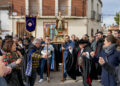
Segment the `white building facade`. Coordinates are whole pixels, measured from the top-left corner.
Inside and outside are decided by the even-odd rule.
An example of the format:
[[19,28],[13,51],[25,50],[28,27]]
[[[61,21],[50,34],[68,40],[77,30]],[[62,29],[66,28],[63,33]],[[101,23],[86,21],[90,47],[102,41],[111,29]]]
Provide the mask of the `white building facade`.
[[[74,34],[80,38],[85,34],[88,34],[90,36],[96,35],[94,34],[101,29],[101,14],[102,4],[101,0],[81,0],[81,3],[80,3],[77,5],[76,5],[80,0],[76,0],[76,2],[75,4],[74,0],[61,0],[67,2],[63,3],[58,0],[54,0],[55,2],[52,3],[52,2],[49,4],[53,4],[54,3],[54,7],[53,5],[51,6],[46,3],[47,0],[34,0],[37,1],[37,5],[36,8],[39,10],[33,10],[32,12],[31,9],[35,9],[35,8],[35,4],[32,6],[30,6],[30,0],[25,0],[25,15],[24,16],[16,16],[12,17],[12,19],[9,17],[5,17],[7,18],[6,20],[2,19],[2,22],[4,23],[5,21],[9,22],[8,25],[7,25],[10,31],[9,33],[10,35],[12,31],[13,33],[13,35],[20,34],[19,29],[17,29],[22,27],[24,28],[26,27],[24,26],[19,27],[19,22],[21,26],[23,22],[25,26],[25,16],[26,15],[30,14],[30,11],[31,11],[31,16],[33,13],[33,16],[37,15],[37,21],[36,32],[33,32],[32,35],[38,38],[40,37],[44,37],[44,28],[45,28],[44,24],[47,23],[56,23],[56,16],[57,16],[59,11],[64,11],[62,12],[66,23],[68,24],[66,26],[67,30],[67,34],[71,36],[73,34]],[[2,27],[2,28],[5,27],[5,24],[3,24]],[[47,15],[46,11],[48,11],[48,13]],[[81,5],[79,8],[79,4]],[[61,7],[59,6],[63,6],[63,8]],[[48,6],[48,8],[47,8],[47,4]],[[52,11],[49,12],[49,11],[50,10]],[[48,10],[47,10],[45,9],[49,9]],[[87,4],[84,4],[85,3]],[[82,10],[79,10],[80,9]]]

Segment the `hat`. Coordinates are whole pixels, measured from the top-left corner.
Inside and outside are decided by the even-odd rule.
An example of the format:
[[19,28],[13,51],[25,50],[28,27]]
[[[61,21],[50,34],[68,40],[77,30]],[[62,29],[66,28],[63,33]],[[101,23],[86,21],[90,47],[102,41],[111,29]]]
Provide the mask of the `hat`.
[[83,36],[89,37],[88,34],[86,34]]
[[79,39],[79,44],[87,44],[89,42],[86,40],[81,39],[80,41]]

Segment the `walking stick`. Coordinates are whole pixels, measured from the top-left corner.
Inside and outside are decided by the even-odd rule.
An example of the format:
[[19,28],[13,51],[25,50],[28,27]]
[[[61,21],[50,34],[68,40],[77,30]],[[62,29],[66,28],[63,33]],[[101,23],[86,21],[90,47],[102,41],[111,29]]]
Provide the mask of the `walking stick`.
[[[62,82],[64,82],[64,50],[62,50]],[[63,48],[63,43],[62,46]]]
[[49,65],[48,54],[48,42],[47,44],[47,62],[48,74],[48,84],[50,80],[49,77]]

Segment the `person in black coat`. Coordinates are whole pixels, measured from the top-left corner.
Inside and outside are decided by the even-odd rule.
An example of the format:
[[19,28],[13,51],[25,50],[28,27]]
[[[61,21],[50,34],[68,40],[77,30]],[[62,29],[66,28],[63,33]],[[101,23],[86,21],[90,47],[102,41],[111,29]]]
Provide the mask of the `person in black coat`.
[[92,81],[91,78],[91,58],[89,54],[92,50],[91,49],[87,44],[88,44],[88,41],[82,40],[80,40],[79,43],[79,48],[74,48],[73,51],[69,50],[68,56],[66,60],[66,63],[67,73],[71,78],[76,79],[77,73],[77,71],[81,72],[83,77],[83,84],[86,86],[90,86]]
[[[94,45],[94,48],[92,53],[94,53],[94,56],[97,57],[98,57],[101,51],[102,51],[103,43],[104,45],[104,40],[103,33],[102,32],[98,32],[96,35],[96,42],[93,44],[91,45]],[[92,74],[93,72],[92,77],[94,79],[99,79],[98,75],[99,77],[101,74],[101,66],[97,63],[93,61],[92,68]]]

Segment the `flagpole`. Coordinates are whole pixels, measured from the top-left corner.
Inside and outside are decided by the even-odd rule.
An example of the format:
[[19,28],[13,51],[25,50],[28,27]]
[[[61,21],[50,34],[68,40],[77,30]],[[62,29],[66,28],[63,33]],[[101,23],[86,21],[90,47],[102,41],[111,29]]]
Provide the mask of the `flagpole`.
[[48,84],[50,80],[49,77],[50,79],[49,70],[49,64],[48,53],[48,42],[47,45],[47,64],[48,76]]
[[35,39],[37,36],[37,31],[36,27],[37,25],[38,13],[36,17],[36,21],[35,32]]

